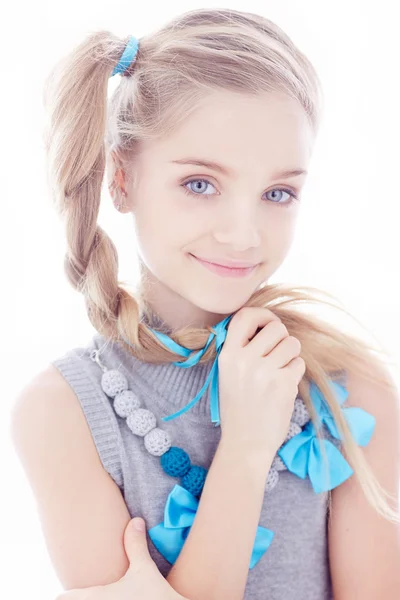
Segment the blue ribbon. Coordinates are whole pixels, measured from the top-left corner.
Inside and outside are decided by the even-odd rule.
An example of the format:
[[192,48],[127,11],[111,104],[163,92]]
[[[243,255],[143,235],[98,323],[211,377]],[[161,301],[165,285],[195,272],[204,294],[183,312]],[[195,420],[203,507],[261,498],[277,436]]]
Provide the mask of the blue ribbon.
[[[361,446],[366,446],[370,442],[376,423],[375,417],[359,407],[344,407],[342,412],[348,424],[356,443]],[[320,420],[328,429],[333,437],[337,439],[341,438],[334,419],[325,399],[317,385],[313,382],[310,383],[310,395]],[[329,383],[337,397],[341,407],[349,395],[346,388],[334,381]]]
[[[198,402],[205,392],[211,381],[210,407],[211,419],[215,426],[220,426],[219,400],[218,383],[218,358],[227,335],[227,325],[233,317],[233,314],[224,319],[213,327],[215,333],[211,333],[204,348],[183,362],[173,362],[172,364],[181,368],[188,368],[193,366],[198,363],[215,337],[216,355],[212,368],[203,386],[196,396],[184,407],[178,411],[168,416],[162,418],[163,421],[169,421],[176,418],[189,410]],[[165,346],[181,356],[188,357],[193,351],[182,346],[171,339],[168,335],[150,328],[151,330]]]
[[[179,485],[175,485],[168,497],[165,507],[164,514],[164,522],[154,527],[149,530],[149,535],[153,543],[157,549],[166,559],[170,564],[174,564],[178,557],[182,549],[196,515],[199,503],[199,500],[187,490]],[[258,526],[249,567],[251,569],[257,564],[270,545],[275,533],[261,526]]]
[[[342,483],[352,475],[353,471],[350,466],[340,452],[332,442],[326,439],[318,440],[314,425],[310,419],[301,432],[293,437],[278,450],[278,454],[286,466],[288,470],[303,479],[308,476],[316,493],[333,489]],[[364,446],[368,444],[370,440],[375,427],[375,418],[364,410],[356,407],[349,407],[342,410],[355,440],[358,445]],[[332,415],[324,398],[315,382],[310,383],[310,395],[316,410],[318,426],[325,424],[335,439],[341,439]],[[329,383],[336,388],[339,404],[342,405],[348,395],[347,389],[335,382]],[[328,467],[327,471],[321,447],[321,443],[323,444],[327,455]]]

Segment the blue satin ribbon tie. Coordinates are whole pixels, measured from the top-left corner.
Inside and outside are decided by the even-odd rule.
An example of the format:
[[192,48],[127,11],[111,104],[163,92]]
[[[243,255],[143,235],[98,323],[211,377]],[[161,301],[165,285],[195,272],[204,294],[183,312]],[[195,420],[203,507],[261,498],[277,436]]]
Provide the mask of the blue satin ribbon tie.
[[215,333],[211,332],[205,347],[190,357],[189,356],[193,351],[182,346],[171,339],[168,335],[150,328],[163,344],[171,350],[181,356],[189,357],[185,362],[173,362],[172,364],[181,368],[189,368],[198,363],[215,337],[216,355],[212,368],[203,386],[196,396],[184,407],[178,411],[161,419],[165,422],[174,419],[190,410],[200,399],[205,392],[211,381],[210,404],[211,421],[216,426],[220,425],[219,401],[218,382],[218,358],[227,335],[227,325],[233,317],[233,314],[224,319],[213,327]]
[[[278,454],[285,464],[288,470],[303,479],[308,476],[316,493],[333,489],[349,478],[353,473],[351,467],[333,443],[326,439],[321,440],[327,454],[328,472],[314,425],[310,419],[301,432],[293,437],[278,450]],[[364,410],[356,407],[349,407],[342,410],[356,443],[362,447],[369,443],[375,427],[375,418]],[[310,388],[310,395],[317,413],[319,426],[324,424],[335,439],[341,439],[332,415],[326,402],[318,387],[315,383],[311,381]],[[335,389],[334,390],[341,406],[348,396],[347,389],[336,382],[329,382]]]
[[[194,520],[199,506],[199,500],[186,489],[177,484],[170,493],[167,500],[164,511],[164,522],[154,527],[149,530],[149,535],[153,543],[157,549],[170,564],[174,564],[179,556]],[[275,533],[263,527],[258,526],[249,567],[251,569],[257,564],[270,545]]]

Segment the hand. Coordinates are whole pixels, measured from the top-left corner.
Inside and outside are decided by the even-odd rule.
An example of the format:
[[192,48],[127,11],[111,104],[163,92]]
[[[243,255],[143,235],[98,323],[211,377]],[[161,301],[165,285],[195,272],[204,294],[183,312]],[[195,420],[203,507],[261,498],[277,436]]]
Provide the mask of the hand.
[[221,432],[221,440],[228,440],[236,448],[255,453],[257,457],[273,456],[285,440],[288,432],[299,384],[304,374],[306,367],[304,360],[300,357],[301,345],[298,339],[290,335],[279,317],[266,308],[244,307],[238,311],[230,321],[226,338],[218,359]]
[[97,586],[81,589],[71,590],[58,596],[55,600],[174,600],[189,600],[175,591],[169,584],[159,571],[156,565],[149,554],[145,531],[140,531],[135,528],[132,519],[128,524],[125,530],[124,537],[125,550],[129,560],[130,564],[126,573],[119,581],[105,586]]

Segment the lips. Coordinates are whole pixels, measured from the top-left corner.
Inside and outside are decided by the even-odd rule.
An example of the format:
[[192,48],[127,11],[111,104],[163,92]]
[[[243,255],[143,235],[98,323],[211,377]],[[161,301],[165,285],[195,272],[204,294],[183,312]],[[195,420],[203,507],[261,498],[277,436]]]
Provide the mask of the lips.
[[250,268],[255,267],[257,263],[242,262],[240,261],[235,262],[217,259],[211,259],[200,257],[193,255],[197,258],[208,263],[223,267],[235,269],[246,268]]
[[188,254],[193,258],[204,268],[215,273],[216,274],[223,277],[234,278],[245,278],[251,274],[258,266],[258,264],[245,268],[234,268],[222,266],[199,258],[192,254]]

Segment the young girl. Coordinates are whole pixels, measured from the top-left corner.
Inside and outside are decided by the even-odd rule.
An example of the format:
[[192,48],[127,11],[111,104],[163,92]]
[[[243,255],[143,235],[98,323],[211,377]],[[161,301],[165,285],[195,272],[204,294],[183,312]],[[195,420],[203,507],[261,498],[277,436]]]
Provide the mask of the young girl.
[[[267,283],[289,253],[301,204],[301,196],[321,116],[320,80],[308,60],[277,25],[259,15],[227,9],[198,9],[183,14],[150,36],[121,40],[105,30],[92,34],[56,68],[47,85],[49,178],[56,206],[65,223],[67,244],[65,268],[69,283],[84,295],[88,316],[97,333],[85,345],[58,357],[21,392],[14,410],[13,430],[15,443],[37,499],[44,533],[54,567],[65,589],[90,588],[94,597],[145,598],[131,580],[132,590],[118,586],[129,567],[123,532],[134,515],[145,519],[150,555],[165,583],[154,579],[153,598],[183,597],[199,600],[355,600],[398,599],[400,595],[399,438],[399,397],[378,350],[294,305],[306,302],[322,302],[313,291]],[[134,216],[141,279],[134,290],[118,280],[118,256],[113,242],[97,222],[106,165],[109,189],[117,210]],[[107,81],[115,73],[123,76],[108,105]],[[155,570],[143,571],[151,587]]]

